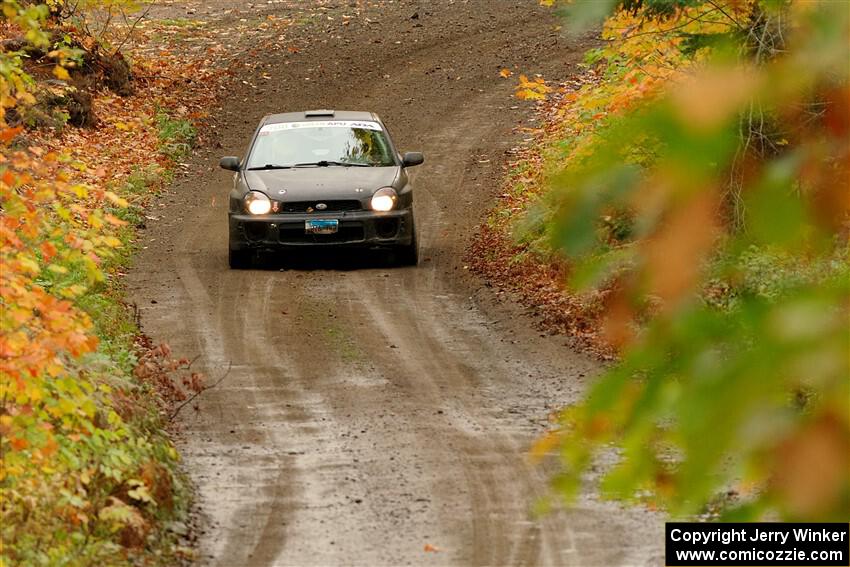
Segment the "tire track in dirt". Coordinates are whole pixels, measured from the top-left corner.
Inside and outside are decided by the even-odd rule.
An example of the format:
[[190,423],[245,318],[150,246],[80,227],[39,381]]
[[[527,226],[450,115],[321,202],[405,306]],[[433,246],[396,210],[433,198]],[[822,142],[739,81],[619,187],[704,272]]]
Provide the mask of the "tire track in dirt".
[[[407,382],[403,385],[411,391],[409,396],[415,403],[445,408],[440,413],[450,421],[433,432],[426,432],[420,445],[427,445],[427,438],[437,438],[441,444],[450,438],[457,461],[445,465],[456,470],[453,476],[463,479],[469,490],[467,512],[461,516],[472,519],[471,531],[462,540],[487,544],[473,547],[471,557],[459,553],[452,559],[459,564],[495,565],[500,564],[541,564],[540,550],[530,543],[540,530],[540,524],[533,522],[524,525],[529,503],[534,501],[534,490],[528,485],[518,486],[516,479],[528,479],[528,468],[519,456],[526,449],[527,437],[520,443],[499,433],[500,426],[476,415],[480,409],[474,395],[481,389],[480,369],[475,369],[474,357],[487,354],[488,346],[471,332],[457,333],[445,324],[465,309],[457,299],[457,294],[435,293],[444,287],[438,280],[441,261],[409,273],[403,286],[407,291],[400,306],[387,314],[377,296],[399,296],[397,289],[386,289],[361,301],[365,313],[350,314],[350,319],[371,321],[374,330],[370,336],[381,336],[385,344],[396,343]],[[458,156],[440,155],[436,146],[425,147],[445,169],[440,178],[442,191],[430,186],[424,195],[427,224],[422,230],[424,256],[447,246],[438,201],[462,190],[466,169]],[[461,137],[470,140],[486,139],[486,123],[479,119],[480,106],[474,111],[448,116],[446,122],[452,125],[431,139],[442,146],[455,149],[464,147]],[[348,278],[349,289],[342,293],[353,295],[367,283],[368,275],[356,274],[357,279]],[[506,507],[515,515],[512,525],[500,518]],[[440,392],[452,391],[452,400],[447,402]],[[446,523],[457,522],[454,514],[442,520]],[[465,532],[466,527],[458,524],[452,531]],[[550,533],[569,532],[564,525]],[[541,522],[549,529],[554,522]],[[464,159],[467,153],[454,151]],[[424,270],[429,273],[427,278],[420,273]]]

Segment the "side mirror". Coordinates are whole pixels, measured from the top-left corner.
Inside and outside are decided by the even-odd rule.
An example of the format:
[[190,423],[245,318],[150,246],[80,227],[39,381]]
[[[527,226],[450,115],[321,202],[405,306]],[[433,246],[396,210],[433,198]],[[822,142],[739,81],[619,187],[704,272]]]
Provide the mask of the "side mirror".
[[219,165],[222,169],[233,171],[238,171],[240,167],[240,158],[233,156],[227,156],[221,158]]
[[403,165],[406,167],[410,167],[418,165],[424,163],[424,155],[420,152],[408,152],[403,155]]

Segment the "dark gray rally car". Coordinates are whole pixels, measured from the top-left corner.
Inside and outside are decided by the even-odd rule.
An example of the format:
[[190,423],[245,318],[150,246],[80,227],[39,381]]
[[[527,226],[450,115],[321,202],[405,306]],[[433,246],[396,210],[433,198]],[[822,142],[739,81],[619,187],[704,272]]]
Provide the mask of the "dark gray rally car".
[[372,112],[317,110],[313,111],[269,115],[262,120],[251,141],[245,158],[223,157],[219,166],[235,173],[229,204],[229,261],[231,269],[250,267],[255,251],[262,249],[282,249],[313,246],[338,246],[389,249],[405,264],[415,265],[419,259],[413,211],[412,189],[405,168],[421,164],[424,159],[421,153],[409,152],[402,155],[396,150],[382,121]]

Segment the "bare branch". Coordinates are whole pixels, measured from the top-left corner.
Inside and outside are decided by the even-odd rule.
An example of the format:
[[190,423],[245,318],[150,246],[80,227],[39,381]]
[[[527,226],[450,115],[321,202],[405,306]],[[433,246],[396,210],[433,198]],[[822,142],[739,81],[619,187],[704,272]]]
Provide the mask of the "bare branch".
[[203,393],[216,387],[228,376],[232,368],[232,361],[230,361],[227,371],[214,383],[210,386],[196,392],[191,396],[180,404],[171,414],[168,419],[169,422],[174,420],[180,411],[187,405]]
[[704,18],[717,10],[713,9],[694,17],[689,17],[683,22],[675,26],[665,29],[654,30],[637,33],[627,36],[627,39],[648,35],[661,35],[684,28],[693,23],[704,21]]
[[[131,26],[127,33],[123,39],[117,46],[114,51],[112,55],[116,55],[120,51],[130,38],[139,24],[150,12],[152,8],[156,3],[156,0],[148,4],[146,9],[137,17]],[[126,22],[126,14],[124,14],[125,20]]]
[[724,10],[722,6],[718,5],[714,0],[706,0],[708,4],[712,6],[722,14],[728,19],[733,22],[738,29],[742,30],[746,28],[740,24],[740,22],[731,15]]

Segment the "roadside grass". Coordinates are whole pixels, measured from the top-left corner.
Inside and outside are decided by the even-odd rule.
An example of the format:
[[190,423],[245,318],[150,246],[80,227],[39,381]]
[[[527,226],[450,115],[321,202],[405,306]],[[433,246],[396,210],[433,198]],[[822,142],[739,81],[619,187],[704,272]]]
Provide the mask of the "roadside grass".
[[159,151],[173,162],[177,162],[190,153],[197,137],[197,130],[189,120],[174,118],[162,109],[158,109],[156,116],[159,142]]
[[201,20],[186,18],[164,18],[156,21],[161,26],[167,27],[188,28],[193,28],[202,27],[206,23]]
[[[125,373],[131,374],[138,361],[135,352],[135,341],[141,332],[133,308],[124,302],[125,292],[121,276],[130,266],[137,249],[135,242],[136,229],[145,223],[145,210],[149,200],[161,191],[172,178],[171,172],[158,165],[139,166],[121,183],[111,185],[113,190],[128,201],[127,207],[107,207],[104,211],[125,221],[127,225],[116,229],[114,234],[122,244],[114,249],[101,267],[107,279],[91,288],[90,292],[77,299],[77,305],[89,314],[94,324],[94,329],[100,340],[100,348],[106,356],[120,363],[120,367]],[[85,274],[77,274],[81,283]]]

